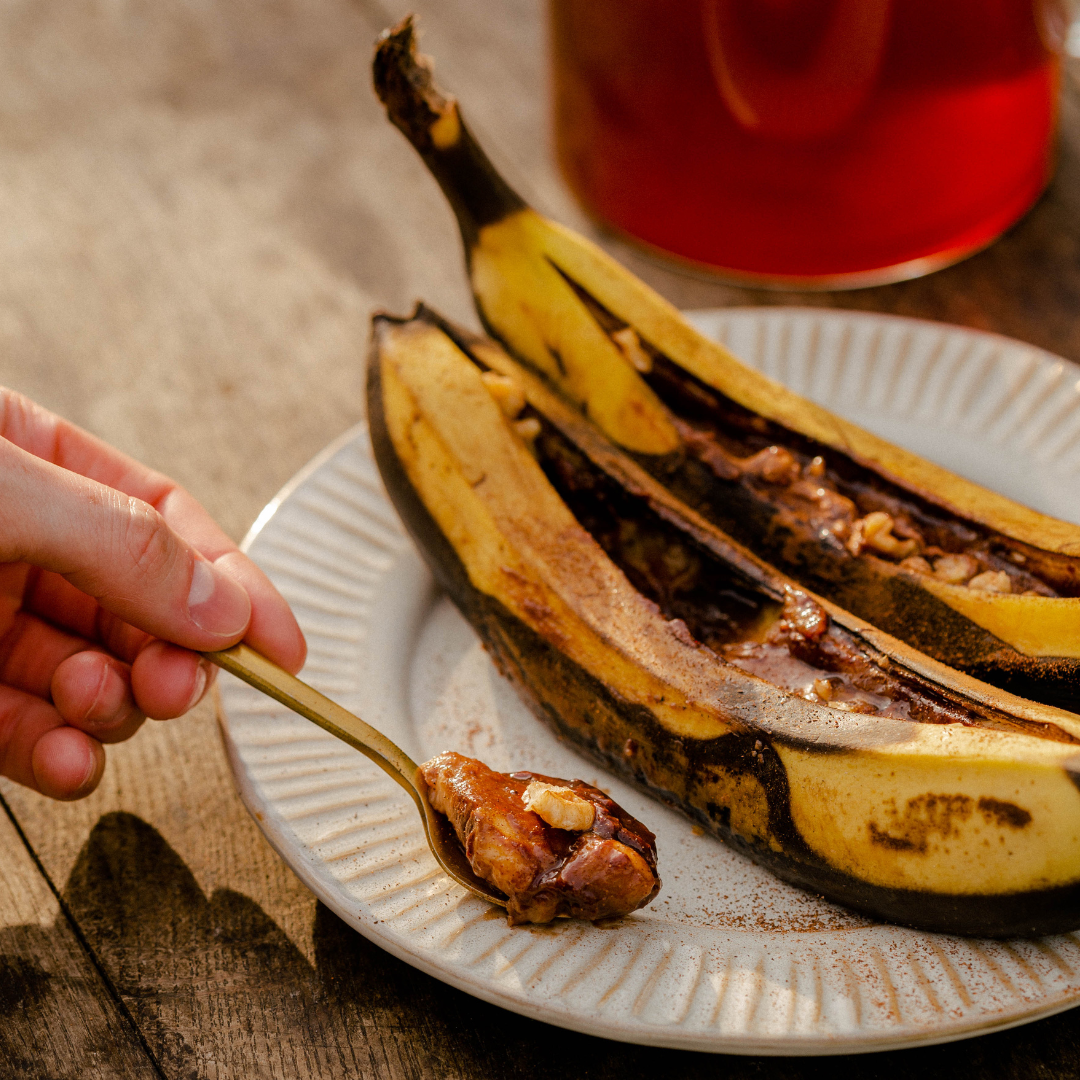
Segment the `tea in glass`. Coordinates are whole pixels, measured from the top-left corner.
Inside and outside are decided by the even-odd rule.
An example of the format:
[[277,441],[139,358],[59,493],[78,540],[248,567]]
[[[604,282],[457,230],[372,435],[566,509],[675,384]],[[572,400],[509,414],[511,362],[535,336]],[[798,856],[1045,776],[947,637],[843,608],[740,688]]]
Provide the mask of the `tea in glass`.
[[988,243],[1027,211],[1045,186],[1051,169],[1060,67],[1056,43],[1065,20],[1049,0],[550,0],[556,145],[561,168],[580,201],[600,220],[658,250],[742,278],[778,284],[837,286],[867,284],[917,275],[964,256]]

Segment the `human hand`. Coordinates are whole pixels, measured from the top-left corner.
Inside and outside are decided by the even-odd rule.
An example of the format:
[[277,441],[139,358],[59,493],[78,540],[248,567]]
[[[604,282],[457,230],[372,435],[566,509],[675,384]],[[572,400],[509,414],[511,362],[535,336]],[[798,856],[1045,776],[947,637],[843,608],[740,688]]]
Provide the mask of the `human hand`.
[[303,666],[307,645],[286,603],[262,572],[228,539],[198,502],[178,485],[12,391],[0,388],[0,774],[56,799],[77,799],[98,785],[106,762],[102,745],[130,738],[146,718],[167,719],[184,714],[202,698],[217,669],[190,650],[221,650],[242,639],[294,674]]

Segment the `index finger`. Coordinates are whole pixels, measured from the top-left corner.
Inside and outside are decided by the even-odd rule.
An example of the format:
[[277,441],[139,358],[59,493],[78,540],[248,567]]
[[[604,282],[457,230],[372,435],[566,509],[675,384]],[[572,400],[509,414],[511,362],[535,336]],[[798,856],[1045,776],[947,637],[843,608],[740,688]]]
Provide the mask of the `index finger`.
[[178,486],[171,479],[151,469],[68,421],[52,413],[18,392],[5,387],[0,387],[0,436],[36,457],[140,499],[158,508],[157,504]]
[[303,666],[307,646],[288,605],[265,575],[237,547],[195,498],[170,478],[146,466],[66,420],[52,413],[15,391],[0,386],[0,437],[41,459],[146,502],[161,514],[170,528],[243,587],[250,597],[252,614],[245,641],[293,673]]

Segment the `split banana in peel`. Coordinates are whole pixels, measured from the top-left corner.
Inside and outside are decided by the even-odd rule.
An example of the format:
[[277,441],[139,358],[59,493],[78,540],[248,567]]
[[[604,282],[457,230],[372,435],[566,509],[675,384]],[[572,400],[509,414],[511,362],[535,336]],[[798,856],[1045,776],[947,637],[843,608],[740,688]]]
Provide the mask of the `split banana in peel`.
[[1080,528],[1032,511],[867,433],[751,369],[686,323],[678,311],[589,241],[530,210],[497,173],[468,131],[455,101],[434,88],[429,61],[416,55],[413,25],[408,19],[381,38],[374,61],[375,86],[392,120],[409,138],[441,185],[458,217],[477,307],[487,330],[515,356],[536,370],[675,496],[806,586],[938,660],[1018,694],[1071,708],[1080,700]]
[[367,405],[376,459],[394,504],[440,581],[534,713],[604,766],[681,811],[785,879],[875,916],[931,930],[984,935],[1044,934],[1080,927],[1080,717],[1009,695],[948,668],[793,583],[683,503],[548,387],[490,341],[474,339],[422,309],[411,319],[376,316]]

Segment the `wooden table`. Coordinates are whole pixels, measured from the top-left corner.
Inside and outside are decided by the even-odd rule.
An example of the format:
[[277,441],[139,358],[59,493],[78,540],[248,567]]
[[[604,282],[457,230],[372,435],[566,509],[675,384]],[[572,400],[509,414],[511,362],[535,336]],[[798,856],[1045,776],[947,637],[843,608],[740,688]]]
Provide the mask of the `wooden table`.
[[[371,42],[404,9],[381,0],[15,0],[0,13],[0,379],[183,481],[238,538],[279,486],[319,448],[362,416],[362,377],[370,311],[379,306],[402,312],[419,296],[458,320],[474,324],[451,213],[411,150],[383,118],[368,86]],[[179,721],[147,725],[132,742],[112,749],[100,791],[82,803],[55,805],[5,781],[0,819],[0,1074],[3,1078],[520,1077],[804,1077],[833,1074],[837,1060],[725,1058],[631,1047],[550,1029],[476,1001],[381,953],[315,901],[263,839],[233,790],[211,704]],[[927,279],[880,289],[827,295],[751,292],[680,274],[605,240],[635,270],[681,306],[799,303],[899,312],[1001,331],[1080,361],[1080,91],[1070,80],[1064,93],[1061,160],[1057,178],[1034,212],[986,253]],[[429,50],[498,164],[535,206],[588,230],[553,169],[546,137],[542,0],[417,0]],[[854,1063],[866,1077],[1054,1077],[1080,1073],[1080,1013],[1069,1013],[1019,1029],[947,1047],[869,1056]]]

